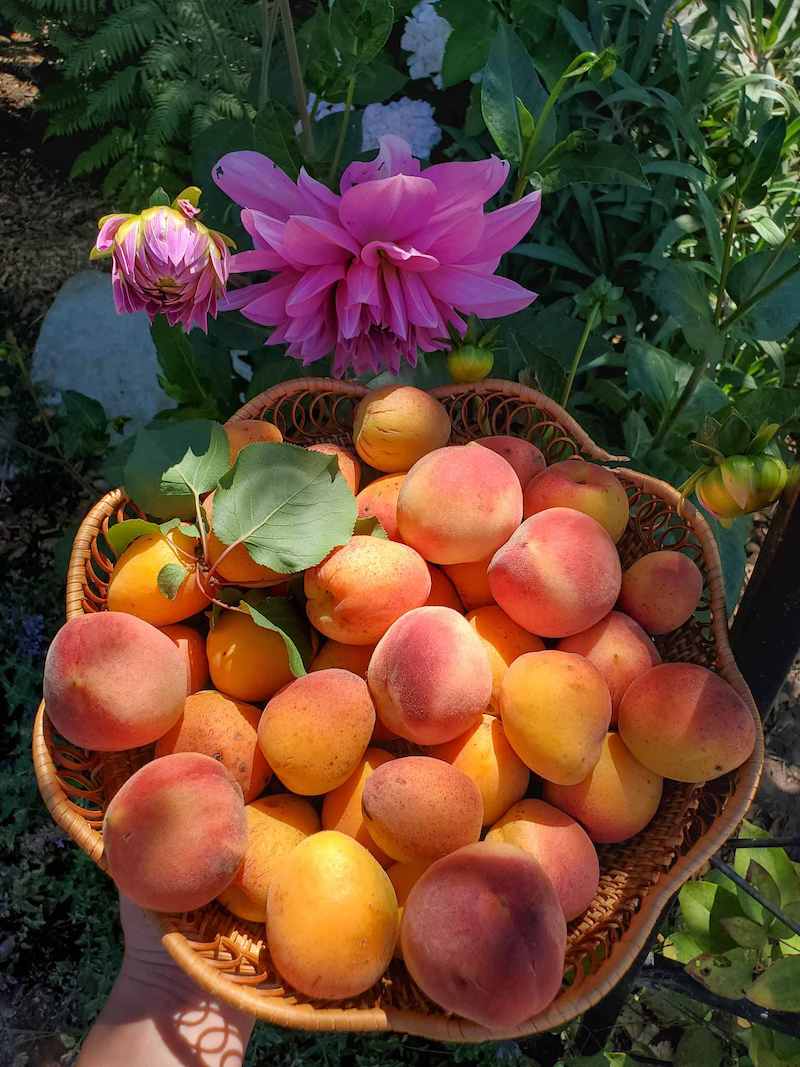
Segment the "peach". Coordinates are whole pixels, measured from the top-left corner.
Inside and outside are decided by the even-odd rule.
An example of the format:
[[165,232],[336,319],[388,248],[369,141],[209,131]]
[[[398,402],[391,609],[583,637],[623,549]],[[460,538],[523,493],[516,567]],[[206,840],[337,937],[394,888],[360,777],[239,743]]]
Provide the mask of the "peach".
[[701,782],[713,779],[738,767],[751,755],[756,741],[756,730],[753,715],[744,700],[723,678],[698,664],[673,662],[654,667],[634,681],[624,694],[619,709],[619,733],[632,754],[649,770],[681,782]]
[[197,692],[205,688],[209,679],[209,669],[206,651],[206,637],[192,626],[180,624],[174,624],[159,628],[165,634],[182,653],[186,661],[189,674],[189,693]]
[[487,558],[473,562],[444,566],[443,571],[454,585],[465,608],[469,610],[495,603],[490,589],[487,570],[492,557]]
[[306,838],[320,830],[319,817],[309,801],[289,794],[276,794],[253,801],[245,806],[247,825],[247,843],[243,862],[229,886],[219,896],[219,901],[235,915],[247,921],[265,923],[267,897],[269,886],[276,870],[286,855]]
[[489,585],[494,599],[513,620],[529,631],[544,637],[562,638],[586,630],[608,614],[617,599],[621,582],[621,566],[614,543],[604,528],[592,518],[573,509],[553,508],[528,518],[495,554],[488,568]]
[[460,849],[433,864],[418,880],[406,901],[401,929],[401,946],[406,967],[421,990],[441,1007],[492,1029],[515,1028],[547,1007],[559,991],[562,982],[566,943],[566,924],[557,893],[541,866],[527,853],[507,845],[482,843]]
[[435,606],[446,607],[461,613],[463,612],[463,606],[459,596],[453,584],[443,571],[431,564],[427,564],[431,580],[431,592],[424,606]]
[[317,795],[328,792],[345,783],[361,762],[368,745],[375,722],[375,712],[365,680],[344,670],[332,668],[309,674],[294,680],[270,700],[261,719],[258,731],[259,743],[269,764],[288,789],[302,795]]
[[407,613],[395,622],[376,646],[368,669],[367,680],[381,722],[396,735],[421,745],[439,744],[453,739],[478,722],[491,697],[492,677],[487,655],[480,639],[463,617],[451,609],[439,607],[423,607]]
[[663,787],[662,777],[643,766],[630,752],[618,733],[609,733],[603,743],[599,760],[585,779],[575,784],[566,785],[544,782],[543,799],[570,815],[582,824],[594,842],[605,844],[616,843],[626,840],[643,830],[653,818],[659,808]]
[[44,666],[44,697],[48,716],[55,730],[74,745],[97,751],[120,751],[151,743],[172,727],[181,715],[188,692],[188,675],[185,657],[170,639],[150,624],[130,614],[110,611],[76,616],[60,628],[49,648]]
[[490,711],[494,714],[499,714],[499,696],[502,679],[511,663],[522,654],[545,650],[545,644],[541,639],[521,627],[506,615],[502,609],[495,605],[490,605],[470,611],[465,617],[480,638],[486,650],[492,672],[493,684]]
[[665,550],[647,554],[639,559],[623,573],[619,604],[619,608],[634,618],[649,634],[665,634],[677,629],[691,617],[698,605],[703,590],[703,577],[697,565],[683,553]]
[[[168,532],[142,536],[133,541],[123,552],[114,565],[107,593],[107,606],[109,611],[130,613],[156,626],[179,622],[205,609],[210,601],[197,582],[197,554],[199,550],[199,540],[182,534],[177,527]],[[158,588],[158,576],[166,565],[182,565],[186,570],[186,576],[172,599]]]
[[375,844],[387,855],[402,862],[431,861],[479,839],[483,820],[483,806],[480,792],[474,782],[459,769],[441,760],[425,756],[408,756],[385,762],[368,776],[362,792],[362,809],[367,829]]
[[253,443],[279,443],[283,442],[283,436],[278,427],[264,420],[258,419],[249,419],[227,422],[224,427],[229,444],[230,452],[230,462],[232,466],[242,449]]
[[306,612],[313,625],[326,637],[348,644],[366,645],[375,643],[401,615],[424,604],[430,593],[430,577],[424,561],[413,549],[401,544],[375,537],[353,536],[347,544],[334,550],[318,565],[305,571],[304,588],[307,599]]
[[305,995],[316,998],[337,1000],[357,996],[379,980],[391,960],[398,933],[398,911],[395,893],[387,874],[365,848],[348,836],[334,831],[322,831],[301,842],[277,866],[269,886],[267,901],[267,940],[272,961],[285,981]]
[[566,813],[541,800],[525,799],[512,806],[485,836],[487,842],[511,845],[520,848],[529,853],[539,862],[555,888],[567,921],[575,919],[587,909],[596,894],[600,876],[599,861],[595,847],[584,829]]
[[512,663],[501,682],[500,707],[505,735],[512,747],[528,767],[544,779],[566,785],[582,781],[598,760],[611,718],[611,701],[608,688],[602,675],[587,659],[576,654],[555,650],[524,654]]
[[309,667],[309,672],[313,672],[333,668],[340,668],[366,679],[368,667],[375,645],[350,645],[331,640],[324,641]]
[[120,891],[143,908],[166,912],[182,912],[205,906],[230,884],[244,858],[247,839],[246,819],[241,789],[224,766],[208,755],[187,752],[171,754],[147,763],[124,783],[107,806],[103,824],[104,859]]
[[324,454],[337,456],[339,470],[341,474],[354,496],[358,493],[361,476],[361,464],[351,450],[329,443],[308,445],[308,450]]
[[639,624],[628,616],[618,611],[613,611],[603,619],[585,631],[563,639],[556,645],[561,651],[575,653],[586,657],[602,674],[610,691],[612,703],[612,726],[616,723],[619,704],[626,689],[634,680],[662,661],[655,646]]
[[365,751],[363,759],[350,776],[342,785],[328,793],[323,801],[322,812],[322,827],[326,830],[336,830],[352,837],[369,850],[383,867],[392,861],[377,846],[367,830],[362,809],[362,796],[365,785],[370,776],[377,768],[393,759],[392,754],[379,748],[370,747]]
[[508,435],[500,435],[476,439],[476,443],[501,455],[513,468],[523,489],[538,474],[546,468],[546,460],[540,449],[525,439]]
[[203,500],[203,507],[208,521],[209,531],[206,539],[208,560],[213,572],[226,582],[256,587],[271,586],[285,580],[285,575],[257,563],[250,555],[245,545],[240,543],[232,547],[222,543],[213,531],[213,491]]
[[619,541],[627,526],[629,515],[628,497],[620,480],[606,468],[575,458],[555,463],[539,474],[524,489],[524,514],[525,518],[554,507],[574,509],[590,516],[602,525],[614,542]]
[[231,610],[222,612],[210,630],[206,643],[211,679],[215,688],[234,698],[250,702],[261,702],[268,699],[281,688],[293,679],[285,644],[278,633],[259,627],[248,613]]
[[401,487],[397,503],[397,526],[400,538],[432,563],[453,564],[472,562],[485,558],[505,543],[522,520],[522,491],[514,470],[499,454],[474,444],[439,449],[422,458],[408,472]]
[[450,764],[463,772],[478,786],[483,802],[483,825],[492,824],[526,793],[529,780],[529,771],[508,743],[499,720],[490,715],[483,715],[481,722],[452,741],[428,749],[429,755]]
[[271,771],[258,745],[257,730],[262,710],[246,703],[234,700],[212,689],[190,695],[185,701],[183,714],[176,724],[158,740],[155,750],[156,758],[178,752],[193,752],[206,754],[221,762],[229,771],[242,790],[245,803],[252,801],[263,791],[271,776]]
[[376,479],[360,491],[357,497],[358,518],[376,518],[391,540],[400,540],[397,530],[397,500],[405,475],[404,473],[385,475]]
[[359,403],[354,416],[353,437],[357,453],[366,463],[383,472],[404,472],[426,454],[445,445],[450,437],[450,418],[443,406],[426,392],[410,386],[388,385],[369,391]]

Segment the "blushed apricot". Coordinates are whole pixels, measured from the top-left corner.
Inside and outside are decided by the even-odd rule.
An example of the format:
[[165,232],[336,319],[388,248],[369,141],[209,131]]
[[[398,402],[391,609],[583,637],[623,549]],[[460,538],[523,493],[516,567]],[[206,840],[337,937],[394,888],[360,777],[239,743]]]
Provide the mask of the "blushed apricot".
[[463,612],[463,605],[453,584],[443,571],[431,564],[427,564],[431,580],[431,592],[424,606],[435,606],[446,607],[461,613]]
[[264,420],[256,419],[230,421],[224,427],[229,444],[230,452],[230,462],[232,466],[240,451],[249,445],[255,443],[279,443],[283,442],[283,436],[278,427]]
[[441,569],[454,585],[465,608],[470,610],[495,603],[490,587],[487,570],[492,557],[474,562],[449,565]]
[[206,645],[211,679],[215,688],[239,700],[260,702],[266,700],[293,679],[285,644],[278,633],[258,626],[249,614],[239,611],[223,611],[208,634]]
[[468,622],[481,639],[489,660],[493,681],[490,709],[493,714],[499,714],[499,698],[501,682],[510,664],[522,654],[545,650],[545,644],[541,639],[524,629],[507,616],[503,610],[496,605],[488,605],[469,612],[466,617]]
[[[186,536],[176,527],[164,534],[145,535],[134,540],[123,552],[114,565],[107,593],[107,606],[109,611],[127,612],[157,626],[179,622],[205,609],[210,602],[197,581],[197,565],[198,539]],[[179,565],[185,568],[186,575],[174,596],[170,597],[158,588],[158,576],[166,565]]]
[[336,830],[352,837],[371,852],[381,865],[385,866],[391,861],[375,843],[366,828],[361,804],[363,791],[368,778],[377,768],[393,759],[392,754],[379,748],[370,747],[366,751],[361,762],[343,784],[329,792],[325,797],[322,808],[322,827],[326,830]]
[[350,450],[334,444],[324,443],[309,445],[308,450],[328,455],[337,455],[338,465],[341,474],[354,496],[358,493],[361,476],[361,466],[357,458]]
[[357,453],[367,463],[378,470],[386,472],[406,472],[422,456],[446,444],[450,435],[450,419],[443,406],[426,392],[410,386],[388,385],[368,392],[359,403],[354,416],[353,437]]
[[637,621],[648,633],[663,634],[673,631],[685,623],[697,608],[703,587],[703,576],[696,564],[683,553],[672,551],[660,551],[647,554],[639,559],[623,573],[618,607]]
[[192,626],[180,624],[174,624],[159,628],[184,655],[189,673],[189,693],[197,692],[205,688],[209,679],[209,670],[206,652],[206,637]]
[[619,541],[626,528],[629,516],[628,498],[622,483],[613,473],[598,465],[574,458],[555,463],[539,474],[524,489],[524,518],[554,507],[571,508],[591,516],[604,527],[614,542]]
[[406,472],[381,476],[359,491],[357,498],[358,518],[376,518],[386,532],[390,540],[400,540],[397,529],[397,500]]
[[525,439],[508,435],[500,435],[476,439],[476,443],[501,455],[513,468],[523,489],[538,474],[545,469],[546,465],[545,457],[537,447]]

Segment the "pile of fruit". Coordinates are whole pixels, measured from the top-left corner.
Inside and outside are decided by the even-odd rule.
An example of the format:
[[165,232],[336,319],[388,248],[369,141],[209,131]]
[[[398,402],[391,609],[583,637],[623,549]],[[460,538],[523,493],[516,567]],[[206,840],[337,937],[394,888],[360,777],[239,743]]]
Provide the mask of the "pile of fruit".
[[356,410],[352,450],[334,445],[292,446],[268,422],[172,427],[141,436],[126,470],[126,489],[149,518],[121,522],[106,535],[118,555],[108,589],[107,611],[75,617],[55,636],[45,668],[45,707],[55,730],[72,744],[104,752],[154,745],[147,761],[110,800],[103,827],[105,858],[119,889],[143,907],[174,913],[199,908],[216,899],[241,920],[265,925],[269,954],[283,982],[310,998],[338,1000],[358,996],[380,979],[395,954],[432,1002],[489,1027],[513,1027],[548,1006],[562,983],[567,925],[590,908],[600,879],[596,844],[621,842],[643,830],[659,809],[664,779],[703,783],[745,762],[756,743],[753,718],[739,695],[717,674],[691,663],[663,663],[651,638],[681,627],[698,608],[703,576],[687,555],[670,550],[645,555],[623,572],[617,547],[629,521],[629,500],[618,478],[602,467],[575,458],[547,466],[540,450],[526,440],[498,436],[452,447],[446,409],[425,392],[395,385],[366,394]]

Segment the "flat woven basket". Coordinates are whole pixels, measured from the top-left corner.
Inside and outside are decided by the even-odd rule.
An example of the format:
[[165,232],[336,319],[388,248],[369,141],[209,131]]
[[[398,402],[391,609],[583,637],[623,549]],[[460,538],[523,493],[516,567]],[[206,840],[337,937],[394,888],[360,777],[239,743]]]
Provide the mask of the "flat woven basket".
[[[755,791],[763,760],[763,738],[757,709],[729,649],[720,563],[715,541],[704,519],[668,484],[624,468],[612,467],[630,495],[631,520],[619,547],[625,567],[644,554],[662,548],[680,549],[692,557],[703,572],[704,588],[699,610],[681,629],[656,640],[663,659],[691,661],[717,670],[744,699],[756,723],[757,741],[752,757],[735,772],[702,786],[668,783],[658,814],[644,831],[624,844],[599,847],[602,876],[597,894],[586,914],[569,925],[563,989],[546,1010],[513,1029],[493,1031],[444,1012],[424,996],[397,959],[377,985],[356,999],[334,1003],[310,1000],[282,984],[271,963],[261,926],[240,920],[216,903],[184,915],[159,915],[165,949],[206,991],[269,1023],[308,1030],[399,1031],[441,1040],[471,1042],[528,1035],[563,1026],[603,998],[631,966],[668,900],[687,879],[701,870],[743,819]],[[103,868],[101,824],[105,806],[126,778],[153,754],[151,749],[112,754],[86,752],[53,737],[43,705],[34,721],[33,758],[40,791],[55,821]],[[488,380],[476,386],[445,386],[432,391],[452,415],[452,440],[457,443],[492,434],[511,434],[536,442],[551,462],[576,454],[607,464],[621,461],[598,448],[565,411],[538,392],[506,382]],[[303,379],[279,385],[250,401],[230,421],[265,417],[279,426],[287,441],[301,445],[322,442],[350,444],[354,408],[366,390],[360,385],[324,379]],[[81,524],[72,550],[66,594],[67,617],[103,610],[113,557],[102,535],[109,525],[137,513],[120,489],[100,499]]]

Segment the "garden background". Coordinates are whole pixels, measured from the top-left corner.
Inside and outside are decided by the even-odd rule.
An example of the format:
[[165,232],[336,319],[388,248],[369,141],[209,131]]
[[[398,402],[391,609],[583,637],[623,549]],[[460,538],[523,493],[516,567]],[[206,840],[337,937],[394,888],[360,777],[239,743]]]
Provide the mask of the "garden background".
[[[130,442],[125,416],[74,390],[55,395],[32,378],[32,355],[44,316],[62,283],[87,267],[97,217],[113,210],[140,210],[159,185],[172,197],[191,181],[203,189],[203,221],[249,247],[234,207],[211,182],[210,165],[228,150],[255,148],[295,177],[301,165],[329,183],[353,159],[370,158],[382,132],[403,135],[421,158],[477,160],[496,152],[513,166],[501,203],[534,187],[543,190],[542,217],[502,262],[501,273],[542,294],[531,307],[502,321],[492,376],[522,381],[563,402],[602,447],[630,456],[632,466],[680,485],[703,460],[693,440],[710,434],[735,408],[744,434],[777,422],[783,454],[790,458],[800,413],[800,215],[798,211],[800,0],[671,3],[667,0],[486,0],[297,2],[291,5],[296,37],[283,33],[280,1],[200,0],[6,0],[0,20],[0,561],[4,624],[0,638],[0,681],[6,702],[0,769],[0,963],[0,1055],[18,1067],[72,1062],[79,1041],[103,1000],[119,961],[119,932],[112,884],[53,826],[35,791],[28,742],[47,642],[61,622],[65,563],[77,521],[107,485],[115,485]],[[281,380],[328,371],[326,360],[305,368],[268,343],[268,329],[228,313],[188,337],[158,320],[153,329],[161,386],[169,402],[157,419],[226,418],[246,399]],[[629,999],[602,1063],[797,1064],[799,1046],[750,1037],[729,1017],[678,995],[641,987]],[[450,1049],[412,1038],[297,1034],[259,1025],[247,1063],[304,1064],[541,1063],[534,1043]],[[753,820],[774,834],[799,833],[796,796],[800,789],[799,676],[793,672],[767,722],[770,761]],[[720,547],[731,612],[764,534],[766,517],[712,524]],[[445,354],[432,353],[402,375],[422,388],[450,381]],[[562,1035],[563,1062],[577,1064],[572,1029]],[[665,919],[658,951],[686,916]]]

